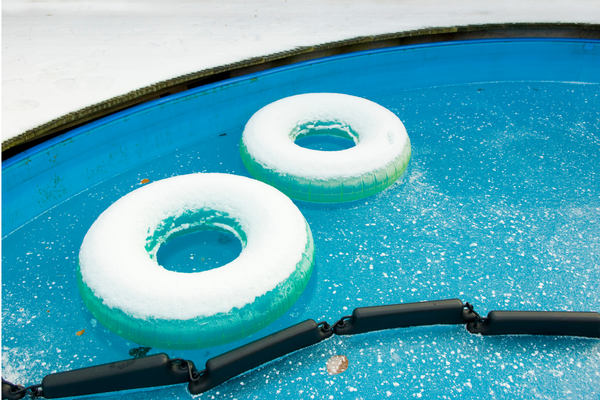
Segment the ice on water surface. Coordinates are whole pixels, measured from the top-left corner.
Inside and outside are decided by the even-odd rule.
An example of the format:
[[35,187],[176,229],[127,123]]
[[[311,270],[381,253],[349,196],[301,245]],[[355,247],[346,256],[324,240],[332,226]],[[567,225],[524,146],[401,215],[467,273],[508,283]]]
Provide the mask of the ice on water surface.
[[[600,187],[596,184],[600,162],[599,85],[517,82],[472,84],[409,91],[372,99],[395,112],[406,126],[414,150],[410,165],[397,183],[381,194],[352,203],[325,206],[296,202],[312,228],[317,256],[314,273],[303,295],[290,311],[265,330],[231,345],[196,351],[168,351],[169,356],[191,359],[200,367],[210,357],[309,318],[333,322],[357,307],[450,298],[472,302],[481,314],[493,310],[600,310]],[[283,398],[481,398],[597,398],[600,394],[600,340],[578,338],[515,336],[486,337],[469,334],[462,326],[435,326],[403,329],[332,338],[250,372],[199,396],[204,399]],[[192,172],[224,172],[248,176],[236,151],[241,131],[199,142],[196,146],[170,153],[93,187],[34,220],[3,239],[2,376],[22,384],[37,383],[48,373],[129,358],[129,351],[138,347],[105,330],[87,311],[79,296],[75,280],[76,259],[84,234],[103,209],[138,186],[142,178],[154,180]],[[171,388],[133,392],[131,399],[190,398],[183,385]],[[348,357],[348,369],[334,376],[327,373],[327,361],[336,354]]]

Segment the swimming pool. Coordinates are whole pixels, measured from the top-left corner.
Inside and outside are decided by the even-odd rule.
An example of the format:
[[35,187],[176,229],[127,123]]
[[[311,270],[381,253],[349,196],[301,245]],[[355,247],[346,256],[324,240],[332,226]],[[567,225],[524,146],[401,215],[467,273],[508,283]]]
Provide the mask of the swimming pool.
[[[309,92],[340,92],[368,98],[395,112],[405,125],[412,143],[413,157],[404,175],[390,189],[362,201],[326,206],[296,202],[313,230],[316,250],[315,271],[304,294],[285,316],[251,337],[221,347],[192,351],[168,351],[169,356],[191,359],[200,367],[213,356],[306,319],[335,321],[356,307],[455,298],[474,303],[480,314],[492,310],[600,310],[600,186],[597,182],[600,148],[600,42],[552,39],[457,42],[376,50],[307,62],[203,87],[150,103],[90,124],[3,163],[3,338],[3,377],[16,383],[36,383],[49,373],[126,359],[137,346],[109,332],[94,320],[80,300],[75,278],[76,256],[86,231],[101,212],[120,197],[141,185],[142,179],[154,180],[194,172],[222,172],[248,176],[236,147],[245,123],[257,109],[284,96]],[[520,398],[531,397],[597,398],[599,394],[600,341],[584,338],[515,336],[484,337],[470,334],[461,326],[430,326],[335,337],[257,369],[203,394],[201,398],[283,398],[462,397]],[[222,249],[235,258],[237,242],[218,237],[214,255],[198,256],[184,244],[170,253],[191,268],[203,268],[223,256]],[[139,399],[190,397],[184,385],[129,393]],[[325,362],[335,354],[348,356],[349,369],[338,375],[328,375]]]

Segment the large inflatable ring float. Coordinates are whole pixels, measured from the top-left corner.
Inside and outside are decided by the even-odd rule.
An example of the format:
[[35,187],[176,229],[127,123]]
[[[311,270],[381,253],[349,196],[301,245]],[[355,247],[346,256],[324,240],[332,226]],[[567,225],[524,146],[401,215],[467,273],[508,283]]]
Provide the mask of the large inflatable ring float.
[[[288,97],[269,104],[254,114],[246,125],[240,143],[240,151],[243,162],[252,176],[275,187],[292,198],[311,202],[330,203],[357,200],[379,192],[390,186],[401,176],[409,161],[411,153],[410,142],[405,128],[397,116],[387,109],[369,100],[343,94],[325,93],[313,93]],[[324,134],[342,137],[354,141],[355,146],[346,150],[329,152],[306,149],[295,144],[296,140],[307,136]]]
[[[146,346],[167,349],[193,349],[220,345],[249,335],[265,327],[284,313],[300,296],[310,277],[313,266],[314,248],[310,229],[302,214],[289,198],[270,186],[248,178],[226,174],[192,174],[165,179],[140,188],[122,197],[101,214],[88,231],[81,246],[77,274],[79,287],[84,303],[99,322],[122,337]],[[242,253],[233,261],[220,267],[196,273],[181,273],[164,269],[156,260],[160,245],[174,237],[202,229],[224,230],[233,233],[242,243]]]

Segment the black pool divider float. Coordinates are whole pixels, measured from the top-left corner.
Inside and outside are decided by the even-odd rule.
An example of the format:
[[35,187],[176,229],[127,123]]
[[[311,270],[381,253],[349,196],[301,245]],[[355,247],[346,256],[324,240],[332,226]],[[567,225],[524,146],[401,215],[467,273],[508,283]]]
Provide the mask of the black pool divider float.
[[315,344],[334,335],[349,335],[404,327],[449,324],[465,324],[468,331],[474,334],[491,335],[508,335],[517,334],[575,336],[600,338],[600,312],[500,311],[490,311],[487,317],[480,316],[470,303],[463,303],[458,299],[445,300],[356,308],[351,315],[343,317],[333,324],[307,320],[208,360],[204,370],[198,371],[192,362],[182,359],[171,359],[164,353],[75,370],[47,375],[40,385],[34,385],[27,388],[2,380],[2,398],[7,400],[22,399],[27,393],[32,397],[57,398],[96,394],[124,390],[188,383],[189,393],[196,394],[205,392],[234,377],[293,352]]
[[470,333],[488,335],[509,335],[514,334],[537,335],[576,336],[598,338],[600,337],[600,314],[596,312],[568,312],[530,311],[491,311],[486,318],[480,321],[467,324],[467,329]]

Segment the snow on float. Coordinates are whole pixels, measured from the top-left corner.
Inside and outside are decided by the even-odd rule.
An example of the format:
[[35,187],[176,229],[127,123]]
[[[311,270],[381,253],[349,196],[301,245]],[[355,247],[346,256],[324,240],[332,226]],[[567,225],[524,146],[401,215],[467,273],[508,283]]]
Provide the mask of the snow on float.
[[[314,248],[310,229],[302,214],[289,198],[270,186],[248,178],[226,174],[191,174],[164,179],[138,189],[121,198],[101,214],[88,231],[81,246],[77,273],[79,289],[85,304],[99,322],[112,331],[133,342],[157,348],[188,349],[216,346],[245,337],[265,327],[285,312],[298,298],[306,286],[313,268]],[[221,267],[197,273],[181,273],[167,270],[158,264],[156,255],[161,244],[177,236],[202,229],[223,230],[233,233],[242,243],[243,250],[237,259]]]
[[[252,176],[277,188],[292,198],[311,202],[330,203],[357,200],[377,193],[392,185],[404,171],[410,159],[411,147],[405,127],[395,114],[374,102],[354,96],[332,93],[311,93],[288,97],[269,104],[254,114],[246,125],[240,143],[240,152],[244,164]],[[295,140],[312,135],[331,135],[353,140],[356,146],[342,151],[328,152],[307,149],[294,144]]]

